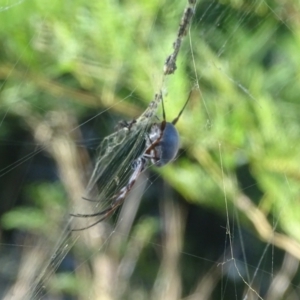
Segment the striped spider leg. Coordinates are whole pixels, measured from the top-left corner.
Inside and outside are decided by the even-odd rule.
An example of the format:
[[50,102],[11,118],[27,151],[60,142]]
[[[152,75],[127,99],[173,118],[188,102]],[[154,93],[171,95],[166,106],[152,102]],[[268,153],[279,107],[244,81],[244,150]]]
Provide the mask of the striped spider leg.
[[132,166],[133,172],[129,178],[127,184],[120,189],[119,192],[111,197],[111,203],[108,208],[98,212],[89,214],[71,214],[71,216],[76,217],[88,218],[89,217],[100,217],[97,221],[86,227],[77,229],[73,229],[73,231],[78,231],[90,228],[112,215],[115,211],[124,201],[140,175],[145,169],[148,164],[152,164],[161,167],[172,161],[177,155],[179,147],[179,135],[175,126],[190,99],[191,93],[190,93],[188,98],[178,115],[172,122],[167,122],[166,117],[163,98],[161,94],[157,97],[161,98],[163,117],[163,122],[151,124],[150,132],[146,134],[146,144],[144,152],[139,157],[133,161]]

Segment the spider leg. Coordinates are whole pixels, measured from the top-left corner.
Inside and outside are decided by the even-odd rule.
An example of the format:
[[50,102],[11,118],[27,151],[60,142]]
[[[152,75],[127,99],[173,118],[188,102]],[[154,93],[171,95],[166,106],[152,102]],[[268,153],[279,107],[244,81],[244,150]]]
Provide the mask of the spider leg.
[[142,156],[143,157],[139,157],[134,163],[134,171],[130,178],[129,177],[128,184],[125,186],[124,186],[116,196],[116,197],[114,200],[112,205],[118,204],[118,207],[123,202],[129,192],[132,188],[140,174],[143,172],[146,165],[147,159]]
[[114,209],[111,209],[110,212],[107,212],[109,213],[105,216],[101,218],[95,222],[85,227],[72,229],[72,231],[80,231],[91,228],[92,227],[96,225],[104,220],[111,215],[114,211]]
[[132,175],[130,177],[126,186],[125,186],[119,191],[120,192],[111,198],[113,198],[111,206],[105,210],[94,213],[88,214],[70,214],[71,216],[85,218],[89,217],[104,216],[98,220],[94,223],[83,228],[77,228],[71,230],[74,231],[78,231],[90,228],[99,223],[108,217],[123,203],[126,198],[127,194],[129,193],[136,181],[138,177],[143,171],[145,167],[147,160],[147,159],[142,156],[135,161],[134,171]]
[[173,125],[176,125],[177,122],[181,116],[190,99],[191,99],[192,91],[194,90],[191,90],[189,94],[188,98],[185,103],[178,115],[172,122]]
[[84,218],[90,217],[94,217],[104,215],[108,213],[113,209],[114,209],[114,206],[112,206],[102,211],[96,212],[97,213],[85,214],[72,214],[71,212],[70,216]]
[[90,202],[97,202],[100,200],[85,198],[87,197],[82,197],[82,199]]
[[152,164],[154,164],[155,165],[159,160],[160,159],[155,150],[154,148],[152,152],[151,150],[151,154],[144,154],[143,156],[146,158],[151,160]]

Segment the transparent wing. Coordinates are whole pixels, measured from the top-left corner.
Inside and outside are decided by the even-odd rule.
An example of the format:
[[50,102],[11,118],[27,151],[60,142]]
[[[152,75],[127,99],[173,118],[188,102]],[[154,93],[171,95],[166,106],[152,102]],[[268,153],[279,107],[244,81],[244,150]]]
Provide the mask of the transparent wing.
[[[138,177],[141,172],[136,172],[133,166],[134,162],[142,156],[146,147],[146,133],[149,132],[150,127],[153,123],[157,107],[161,99],[161,95],[159,94],[140,118],[134,122],[131,126],[122,128],[116,132],[105,138],[99,147],[99,151],[96,162],[95,167],[89,182],[83,199],[87,200],[81,210],[80,208],[80,213],[74,212],[73,216],[78,217],[102,217],[98,220],[106,219],[106,213],[111,214],[110,210],[115,203],[118,193],[126,190],[125,194],[127,194],[127,186],[134,176]],[[95,221],[88,221],[88,227]],[[126,195],[119,201],[122,202],[126,197]],[[75,230],[79,228],[74,225]]]

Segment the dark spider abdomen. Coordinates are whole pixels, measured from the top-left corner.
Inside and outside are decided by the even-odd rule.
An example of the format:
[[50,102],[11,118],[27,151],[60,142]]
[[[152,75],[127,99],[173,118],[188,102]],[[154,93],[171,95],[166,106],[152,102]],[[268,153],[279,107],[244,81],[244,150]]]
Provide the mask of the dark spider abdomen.
[[167,122],[165,127],[163,133],[161,140],[159,144],[161,156],[157,162],[156,161],[156,166],[160,167],[163,166],[168,163],[174,159],[178,151],[179,145],[179,135],[176,128],[175,127],[172,123]]

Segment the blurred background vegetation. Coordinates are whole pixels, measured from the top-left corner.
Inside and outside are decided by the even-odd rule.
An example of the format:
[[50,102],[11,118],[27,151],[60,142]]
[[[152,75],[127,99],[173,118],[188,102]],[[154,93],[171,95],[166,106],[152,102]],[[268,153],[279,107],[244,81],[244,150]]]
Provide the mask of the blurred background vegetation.
[[[177,126],[181,136],[182,149],[176,161],[162,169],[152,168],[147,171],[119,213],[100,225],[82,232],[76,244],[58,267],[57,272],[47,279],[38,296],[42,299],[252,299],[299,299],[300,219],[299,162],[300,96],[300,3],[296,0],[277,1],[273,0],[256,1],[238,0],[198,1],[190,32],[179,55],[178,70],[164,82],[166,112],[168,120],[175,118],[194,85],[191,101]],[[92,171],[98,146],[103,138],[113,132],[118,121],[135,119],[143,112],[161,86],[163,62],[170,52],[186,1],[63,1],[11,0],[0,2],[0,240],[0,294],[2,299],[22,299],[33,287],[33,283],[55,251],[67,213],[79,211],[86,183]]]

